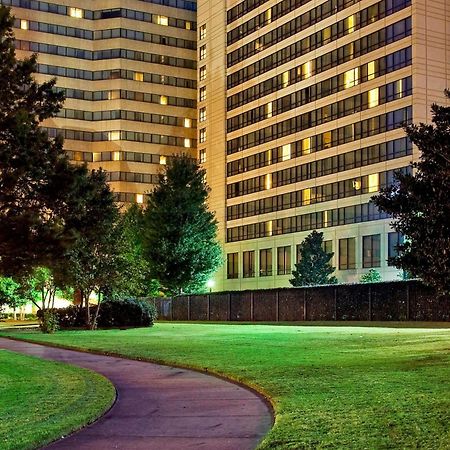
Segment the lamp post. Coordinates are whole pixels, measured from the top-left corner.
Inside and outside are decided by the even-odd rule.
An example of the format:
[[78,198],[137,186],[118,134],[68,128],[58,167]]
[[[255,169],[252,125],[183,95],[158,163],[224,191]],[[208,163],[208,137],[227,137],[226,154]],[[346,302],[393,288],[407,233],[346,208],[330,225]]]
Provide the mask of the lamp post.
[[213,279],[209,279],[206,284],[207,288],[209,288],[209,292],[211,293],[212,291],[213,286],[214,288],[215,282]]

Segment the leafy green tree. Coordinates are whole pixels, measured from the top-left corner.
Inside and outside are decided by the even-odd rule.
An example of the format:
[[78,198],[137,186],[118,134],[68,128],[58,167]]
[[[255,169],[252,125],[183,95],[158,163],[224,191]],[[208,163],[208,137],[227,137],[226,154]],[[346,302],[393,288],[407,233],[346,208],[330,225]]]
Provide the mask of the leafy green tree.
[[315,230],[308,235],[300,245],[300,261],[295,265],[295,269],[292,273],[294,278],[289,281],[294,287],[328,284],[333,284],[337,283],[336,277],[330,275],[335,271],[330,262],[334,254],[333,252],[329,253],[324,250],[323,245],[323,233]]
[[361,275],[360,280],[361,283],[366,283],[381,282],[382,280],[381,274],[376,270],[371,268],[368,272]]
[[20,285],[16,281],[9,277],[0,277],[0,311],[3,306],[7,306],[12,308],[16,308],[23,305],[25,303],[23,298],[20,292]]
[[0,5],[0,211],[0,273],[17,277],[32,271],[33,267],[49,265],[73,243],[76,237],[75,221],[69,220],[68,213],[73,218],[77,216],[77,210],[81,213],[83,205],[74,194],[76,190],[78,177],[87,169],[71,166],[63,149],[63,144],[60,138],[50,139],[48,135],[40,126],[43,121],[55,116],[62,106],[63,95],[55,90],[55,80],[51,80],[39,85],[32,76],[37,68],[35,55],[23,60],[17,60],[14,47],[13,22],[9,8]]
[[[99,309],[104,294],[117,288],[124,280],[127,266],[127,262],[122,248],[123,242],[119,225],[119,211],[109,186],[106,181],[106,174],[101,170],[94,170],[88,176],[83,187],[85,212],[83,216],[83,222],[79,228],[79,234],[75,243],[65,254],[65,260],[57,272],[56,279],[57,285],[66,287],[70,286],[79,291],[81,299],[81,306],[84,306],[86,314],[85,320],[87,328],[95,328]],[[89,298],[93,292],[97,293],[99,305],[95,316],[91,318]]]
[[213,213],[207,209],[207,201],[210,190],[205,181],[205,171],[201,169],[197,162],[185,155],[172,157],[160,179],[159,184],[149,196],[147,207],[144,214],[145,226],[143,234],[144,242],[144,255],[148,262],[151,277],[159,281],[164,289],[170,293],[194,292],[202,289],[206,282],[222,262],[221,250],[216,238],[217,224]]
[[[379,209],[388,213],[393,217],[392,228],[406,237],[404,243],[398,246],[399,255],[391,259],[391,263],[415,277],[421,278],[425,283],[434,287],[439,294],[450,294],[450,126],[450,107],[433,104],[432,109],[432,124],[414,124],[407,127],[406,132],[411,141],[418,147],[421,153],[418,161],[411,165],[415,169],[412,174],[397,172],[396,183],[392,186],[384,189],[371,199]],[[446,90],[446,96],[450,99],[450,92]]]

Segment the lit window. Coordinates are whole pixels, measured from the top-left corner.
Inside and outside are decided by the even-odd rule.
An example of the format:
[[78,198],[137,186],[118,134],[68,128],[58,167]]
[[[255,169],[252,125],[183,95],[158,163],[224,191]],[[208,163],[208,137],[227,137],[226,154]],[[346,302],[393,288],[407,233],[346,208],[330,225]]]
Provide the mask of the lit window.
[[159,15],[157,17],[157,24],[165,26],[168,26],[169,24],[169,20],[167,16]]
[[206,24],[204,24],[199,27],[199,39],[201,40],[206,38]]
[[120,152],[116,151],[114,152],[112,152],[112,160],[115,161],[120,161],[121,157],[120,159]]
[[83,18],[83,11],[81,8],[77,8],[71,7],[69,9],[69,16],[75,18]]
[[29,24],[28,20],[26,20],[22,19],[21,21],[20,19],[20,28],[23,30],[28,30],[29,28]]
[[350,15],[352,16],[347,17],[344,22],[346,24],[344,25],[346,33],[351,33],[355,31],[355,15]]
[[120,131],[111,131],[109,132],[108,133],[108,140],[111,141],[116,141],[120,140]]
[[167,105],[168,103],[168,97],[164,95],[161,95],[160,98],[160,104],[163,105]]
[[74,160],[80,162],[78,161],[83,161],[83,152],[76,151],[75,153],[74,151]]
[[379,174],[377,173],[375,174],[370,174],[368,177],[368,192],[370,192],[370,193],[379,191]]
[[159,164],[161,165],[165,165],[167,164],[167,160],[166,156],[162,155],[160,155],[160,159]]
[[200,81],[204,81],[206,79],[206,75],[207,71],[206,70],[206,66],[202,66],[199,71],[199,79]]
[[273,232],[273,221],[271,220],[265,223],[266,232],[266,236],[272,236]]
[[199,160],[201,164],[207,163],[206,162],[206,149],[200,149],[199,152]]
[[289,84],[289,71],[285,71],[282,75],[282,87],[284,88],[288,86]]
[[191,139],[187,138],[185,138],[184,141],[184,147],[186,148],[190,148],[191,146]]
[[191,128],[192,126],[192,119],[188,118],[184,118],[184,127],[187,128]]
[[309,154],[311,151],[311,138],[309,137],[302,140],[302,155]]
[[322,134],[322,140],[323,148],[331,148],[332,144],[332,135],[331,131],[327,131]]
[[265,179],[265,189],[268,190],[272,188],[272,174],[266,174]]
[[206,128],[202,128],[204,129],[200,129],[199,134],[199,141],[200,143],[204,143],[206,140],[206,134],[207,136]]
[[144,195],[142,194],[136,194],[136,203],[141,204],[143,204],[144,200]]
[[200,47],[199,52],[199,58],[200,60],[204,60],[206,57],[206,45],[204,45]]
[[312,62],[310,61],[308,61],[301,66],[301,71],[302,79],[306,79],[312,76]]
[[344,73],[344,88],[347,89],[352,87],[358,84],[359,82],[359,68],[355,68],[348,71]]
[[361,182],[359,178],[357,179],[356,179],[352,181],[352,185],[355,190],[360,190],[361,188]]
[[302,191],[302,205],[309,205],[311,202],[311,188],[307,188]]
[[206,99],[206,86],[204,86],[200,88],[199,93],[199,101],[205,101]]
[[199,121],[202,122],[206,121],[207,116],[206,115],[206,107],[201,107],[199,111]]
[[266,118],[271,118],[273,113],[273,107],[272,102],[270,102],[266,104]]
[[285,161],[290,159],[291,157],[291,144],[287,144],[282,146],[282,161]]
[[190,21],[186,21],[185,26],[185,27],[187,30],[191,30],[192,29],[192,25]]
[[120,91],[118,90],[111,90],[113,91],[108,91],[108,100],[120,99]]
[[102,160],[102,157],[101,152],[94,152],[93,155],[93,162],[98,162]]
[[379,90],[378,88],[374,88],[368,92],[368,107],[371,108],[375,107],[379,105]]
[[331,27],[327,27],[322,30],[322,39],[324,44],[328,43],[331,38]]
[[143,73],[139,72],[135,72],[134,75],[134,80],[136,81],[140,81],[141,83],[144,79],[144,77]]
[[367,79],[370,80],[374,79],[376,74],[376,66],[375,61],[372,61],[368,63],[368,72]]
[[272,19],[272,16],[271,9],[269,9],[265,11],[265,20],[267,24],[270,24]]

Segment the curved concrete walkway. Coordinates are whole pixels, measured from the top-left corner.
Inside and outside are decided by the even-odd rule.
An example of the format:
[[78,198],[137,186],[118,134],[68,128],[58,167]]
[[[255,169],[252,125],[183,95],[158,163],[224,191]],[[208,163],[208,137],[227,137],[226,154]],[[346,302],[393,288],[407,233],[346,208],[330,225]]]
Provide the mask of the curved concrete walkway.
[[192,371],[114,357],[103,356],[0,338],[0,348],[67,363],[93,370],[106,376],[117,389],[117,401],[110,411],[93,424],[47,447],[52,450],[66,449],[101,450],[105,449],[162,450],[204,449],[213,450],[250,450],[255,448],[272,425],[272,414],[266,403],[254,393],[244,388],[221,379]]

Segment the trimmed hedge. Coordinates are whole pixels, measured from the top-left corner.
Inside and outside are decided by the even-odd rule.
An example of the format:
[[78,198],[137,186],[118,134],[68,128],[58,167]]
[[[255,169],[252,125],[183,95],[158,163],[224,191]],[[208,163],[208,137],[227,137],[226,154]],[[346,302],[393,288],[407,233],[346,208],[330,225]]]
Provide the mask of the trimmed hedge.
[[[107,300],[101,303],[100,310],[97,321],[97,327],[102,328],[131,327],[143,327],[152,326],[157,317],[156,307],[148,301],[131,298],[118,300]],[[85,326],[85,309],[78,306],[70,306],[67,308],[53,310],[58,318],[60,328],[81,328]],[[95,316],[97,306],[91,306],[90,311],[91,317]]]

